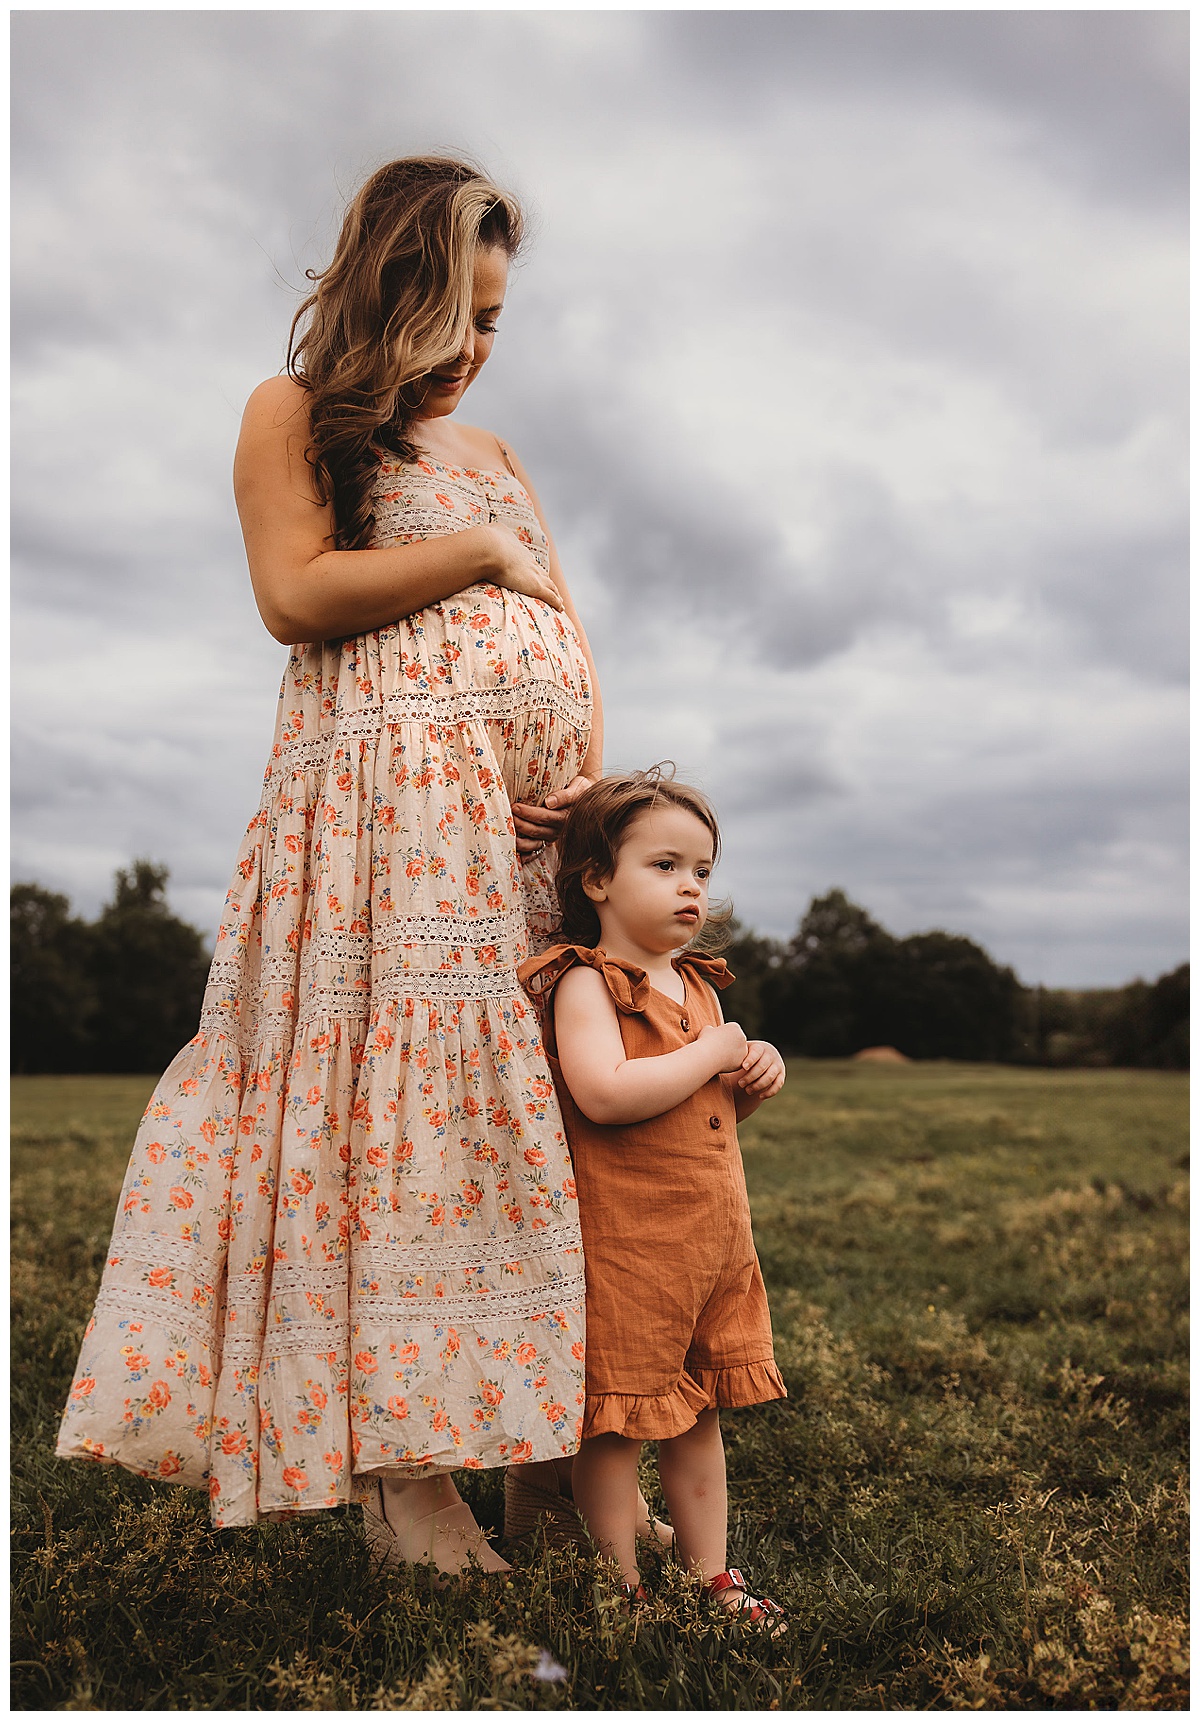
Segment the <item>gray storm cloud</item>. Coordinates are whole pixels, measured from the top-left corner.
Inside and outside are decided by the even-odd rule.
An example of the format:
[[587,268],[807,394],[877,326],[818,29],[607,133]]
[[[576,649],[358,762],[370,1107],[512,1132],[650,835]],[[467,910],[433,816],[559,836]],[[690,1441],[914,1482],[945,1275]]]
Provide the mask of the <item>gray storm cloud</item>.
[[344,198],[380,160],[423,149],[467,150],[531,201],[536,241],[515,275],[497,349],[466,413],[511,437],[539,487],[590,631],[605,685],[613,766],[670,756],[717,797],[728,829],[721,883],[748,924],[787,934],[812,893],[839,882],[899,933],[939,923],[977,937],[1030,982],[1114,984],[1179,962],[1185,947],[1184,712],[1187,15],[1180,13],[403,13],[15,13],[13,22],[14,874],[67,890],[90,912],[135,852],[169,862],[176,909],[212,928],[238,839],[256,804],[284,654],[260,626],[248,586],[228,477],[240,410],[253,385],[277,369],[306,268],[326,261]]

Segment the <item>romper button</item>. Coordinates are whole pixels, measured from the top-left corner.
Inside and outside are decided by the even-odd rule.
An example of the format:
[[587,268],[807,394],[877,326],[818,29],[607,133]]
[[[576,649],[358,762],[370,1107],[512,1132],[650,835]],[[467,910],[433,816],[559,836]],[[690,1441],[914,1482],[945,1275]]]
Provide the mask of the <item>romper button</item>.
[[689,1027],[689,1020],[687,1016],[683,1016],[680,1020],[680,1026],[683,1031],[688,1031]]
[[711,1128],[718,1129],[721,1127],[721,1121],[719,1117],[714,1115],[710,1117],[709,1122]]

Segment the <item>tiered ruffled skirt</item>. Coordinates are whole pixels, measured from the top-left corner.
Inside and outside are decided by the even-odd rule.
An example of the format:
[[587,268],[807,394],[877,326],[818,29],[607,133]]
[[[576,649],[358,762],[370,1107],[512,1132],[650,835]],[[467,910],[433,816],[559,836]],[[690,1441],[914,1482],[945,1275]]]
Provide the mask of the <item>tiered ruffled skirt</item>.
[[209,1489],[216,1524],[244,1524],[269,1511],[330,1507],[351,1498],[353,1477],[384,1468],[415,1474],[563,1456],[577,1446],[583,1397],[583,1270],[571,1168],[546,1058],[515,967],[553,931],[552,883],[545,859],[519,867],[509,802],[541,799],[577,774],[587,745],[591,699],[585,658],[570,623],[544,605],[482,585],[376,633],[292,652],[260,808],[244,840],[219,933],[200,1031],[160,1080],[136,1139],[101,1288],[62,1424],[58,1451]]

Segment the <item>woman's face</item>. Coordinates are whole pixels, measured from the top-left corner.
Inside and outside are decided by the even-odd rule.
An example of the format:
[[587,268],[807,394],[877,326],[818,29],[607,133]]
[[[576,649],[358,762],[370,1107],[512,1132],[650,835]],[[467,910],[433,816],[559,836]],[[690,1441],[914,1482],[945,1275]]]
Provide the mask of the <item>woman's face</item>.
[[438,418],[453,413],[490,354],[496,331],[496,320],[503,306],[508,274],[508,258],[501,247],[486,247],[477,251],[474,272],[471,328],[463,347],[455,359],[428,373],[423,394],[416,415],[419,419]]

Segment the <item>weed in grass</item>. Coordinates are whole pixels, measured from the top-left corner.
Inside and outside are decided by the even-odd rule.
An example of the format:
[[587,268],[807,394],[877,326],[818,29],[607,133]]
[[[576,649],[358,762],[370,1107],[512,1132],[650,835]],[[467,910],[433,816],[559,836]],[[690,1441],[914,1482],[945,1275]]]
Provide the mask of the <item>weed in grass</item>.
[[[722,1614],[668,1558],[646,1556],[650,1603],[630,1610],[603,1565],[582,1551],[518,1547],[511,1577],[469,1576],[448,1590],[373,1567],[352,1509],[214,1533],[200,1496],[51,1456],[55,1428],[98,1277],[133,1129],[152,1083],[131,1078],[23,1078],[14,1085],[14,1706],[32,1709],[1179,1709],[1187,1704],[1186,1575],[1187,1294],[1183,1079],[1169,1073],[793,1064],[787,1090],[743,1129],[748,1179],[789,1400],[727,1417],[732,1562],[788,1609],[789,1633],[773,1640]],[[498,1530],[503,1510],[500,1472],[476,1472],[461,1481],[481,1523]]]

